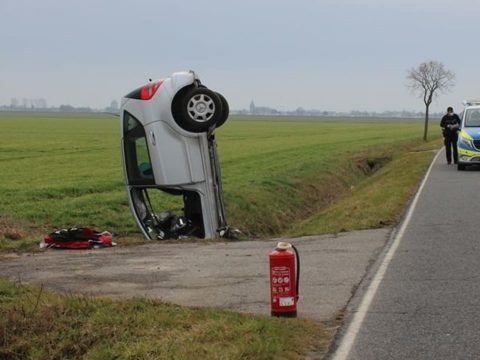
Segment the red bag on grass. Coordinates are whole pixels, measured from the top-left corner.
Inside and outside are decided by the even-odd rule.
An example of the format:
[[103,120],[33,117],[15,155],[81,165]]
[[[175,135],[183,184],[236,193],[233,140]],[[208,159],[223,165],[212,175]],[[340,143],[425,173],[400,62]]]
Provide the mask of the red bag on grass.
[[87,227],[81,228],[74,228],[64,229],[55,231],[46,236],[40,244],[40,248],[76,249],[86,249],[115,246],[117,244],[112,241],[112,234],[107,231],[99,232]]

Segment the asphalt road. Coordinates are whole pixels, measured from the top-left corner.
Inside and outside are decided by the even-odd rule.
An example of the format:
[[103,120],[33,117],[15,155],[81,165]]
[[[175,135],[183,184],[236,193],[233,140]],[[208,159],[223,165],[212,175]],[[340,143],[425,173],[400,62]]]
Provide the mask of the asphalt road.
[[480,224],[480,168],[472,168],[458,172],[455,165],[447,165],[443,150],[436,159],[417,198],[415,206],[411,208],[409,221],[407,215],[403,228],[391,242],[365,279],[347,310],[348,314],[346,324],[340,332],[335,346],[337,351],[329,357],[336,360],[351,359],[480,359],[480,236],[478,232]]

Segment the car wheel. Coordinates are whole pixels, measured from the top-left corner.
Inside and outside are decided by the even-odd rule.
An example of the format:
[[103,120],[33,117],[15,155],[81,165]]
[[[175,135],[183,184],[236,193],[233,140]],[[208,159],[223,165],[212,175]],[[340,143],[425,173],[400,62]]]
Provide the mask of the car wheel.
[[216,129],[217,128],[221,126],[225,123],[228,118],[229,114],[229,106],[227,101],[224,96],[219,93],[216,93],[217,95],[220,99],[222,103],[222,114],[219,120],[216,125]]
[[466,165],[464,164],[457,163],[457,170],[462,171],[466,169]]
[[178,93],[175,97],[172,103],[172,114],[177,124],[184,129],[188,131],[197,133],[206,131],[212,126],[218,123],[222,117],[223,112],[222,107],[222,102],[216,93],[204,87],[188,87]]

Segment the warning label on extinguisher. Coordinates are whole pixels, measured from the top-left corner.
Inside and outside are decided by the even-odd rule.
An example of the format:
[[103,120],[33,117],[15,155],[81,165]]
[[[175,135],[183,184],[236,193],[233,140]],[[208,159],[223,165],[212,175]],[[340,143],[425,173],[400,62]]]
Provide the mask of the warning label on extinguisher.
[[279,300],[279,305],[282,306],[293,306],[295,304],[294,299],[294,297],[281,297]]
[[[278,297],[283,298],[283,295],[288,296],[291,290],[291,284],[290,269],[285,266],[279,266],[277,267],[273,267],[271,271],[271,276],[272,292],[274,297]],[[279,305],[282,306],[289,306],[291,301],[286,301]]]

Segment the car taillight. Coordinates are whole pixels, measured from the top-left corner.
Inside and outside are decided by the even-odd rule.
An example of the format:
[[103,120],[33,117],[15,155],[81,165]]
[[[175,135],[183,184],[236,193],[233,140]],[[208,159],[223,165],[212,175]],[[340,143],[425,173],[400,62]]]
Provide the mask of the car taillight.
[[163,84],[164,80],[156,80],[158,81],[151,82],[133,91],[125,96],[125,97],[134,99],[145,100],[150,100],[154,95],[161,85]]
[[163,80],[157,80],[159,81],[152,82],[147,84],[141,88],[140,95],[140,99],[143,100],[147,100],[151,99],[163,82]]

